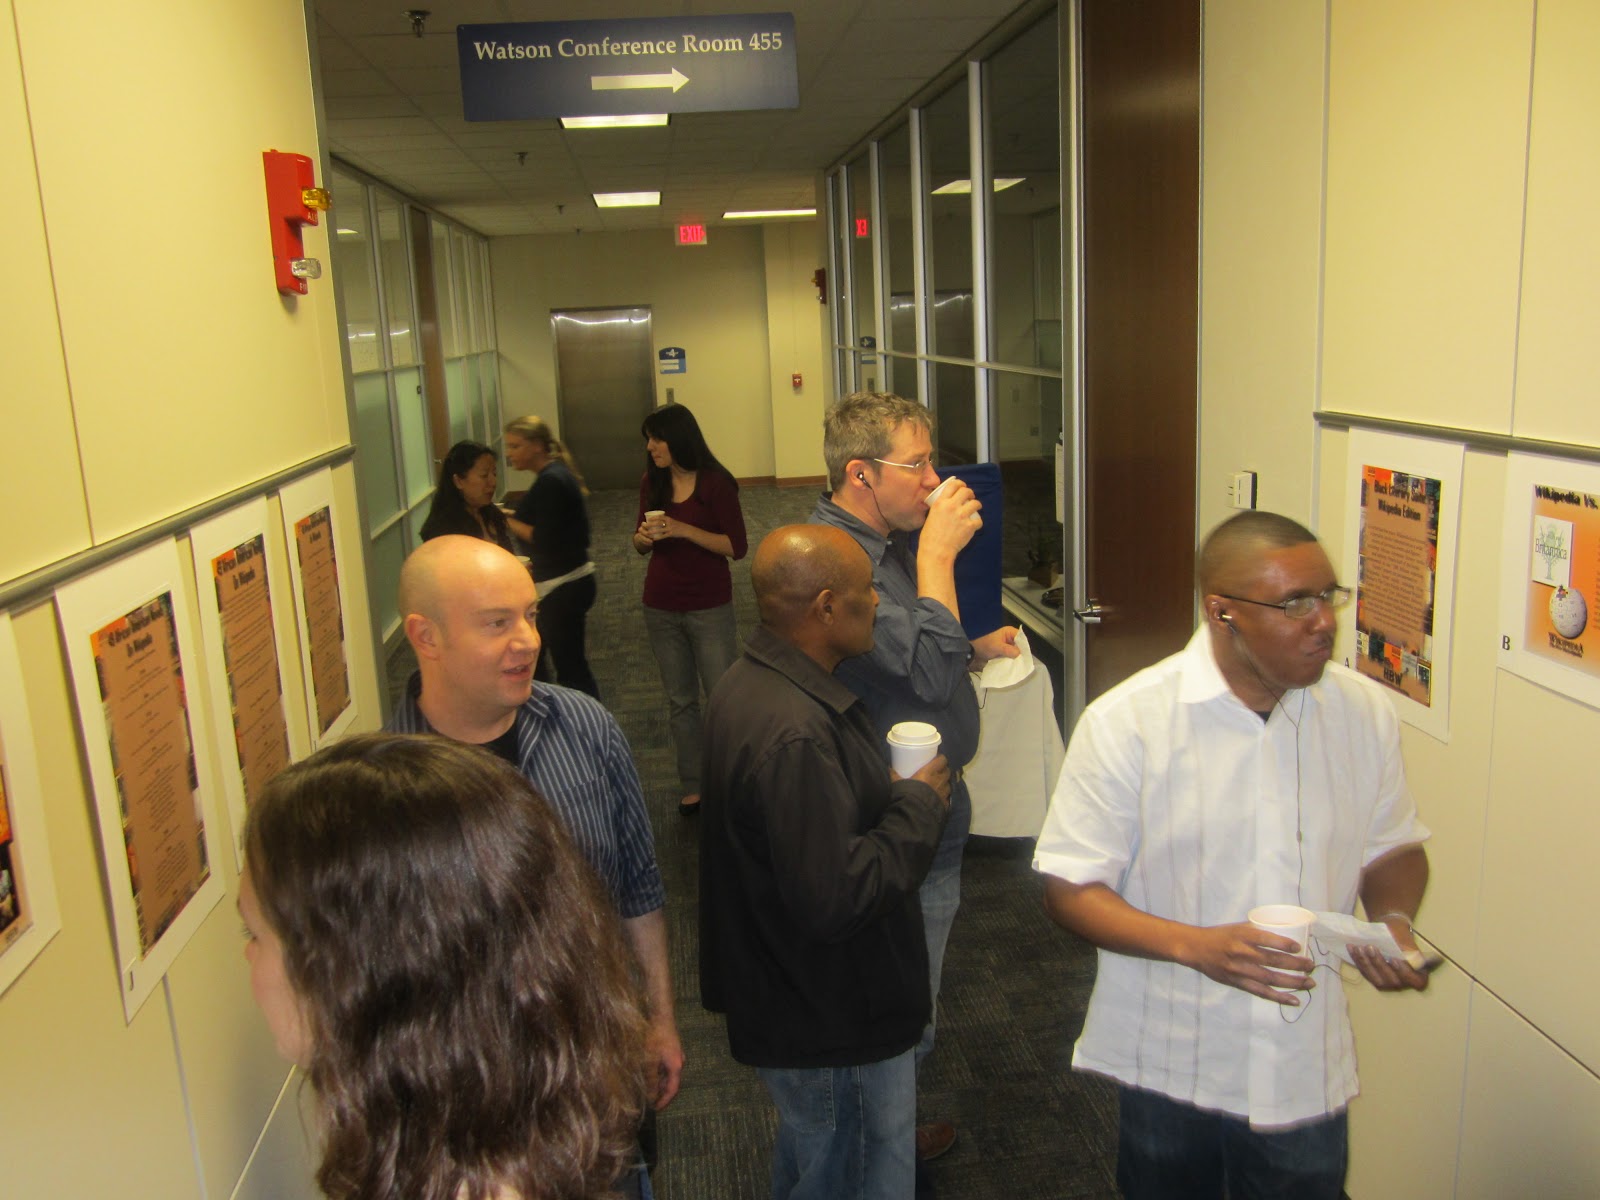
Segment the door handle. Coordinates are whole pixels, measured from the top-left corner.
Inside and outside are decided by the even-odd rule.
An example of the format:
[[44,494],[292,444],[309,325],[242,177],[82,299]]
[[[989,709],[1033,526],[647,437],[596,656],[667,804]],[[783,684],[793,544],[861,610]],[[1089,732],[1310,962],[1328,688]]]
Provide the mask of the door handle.
[[1072,610],[1074,618],[1086,625],[1098,625],[1102,622],[1107,610],[1102,607],[1096,599],[1090,598],[1085,608]]

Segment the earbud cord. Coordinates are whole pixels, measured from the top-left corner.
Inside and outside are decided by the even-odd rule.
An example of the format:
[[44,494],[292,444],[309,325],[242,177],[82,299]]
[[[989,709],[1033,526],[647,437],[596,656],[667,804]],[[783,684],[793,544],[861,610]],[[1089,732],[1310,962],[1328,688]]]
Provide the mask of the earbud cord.
[[867,489],[871,495],[881,523],[888,529],[888,523],[882,512],[881,507],[876,500],[875,490],[872,485],[866,482],[864,475],[864,471],[858,471],[857,474],[858,481],[862,483]]
[[[1304,857],[1302,811],[1301,755],[1301,724],[1304,715],[1305,689],[1300,689],[1299,717],[1291,718],[1282,702],[1283,690],[1275,690],[1266,680],[1237,630],[1230,622],[1230,628],[1238,638],[1241,655],[1263,689],[1273,696],[1273,706],[1295,730],[1295,790],[1297,871],[1296,904],[1303,908]],[[1315,992],[1306,992],[1306,1003],[1300,1007],[1296,1016],[1289,1017],[1286,1005],[1279,1008],[1279,1018],[1289,1024],[1297,1023],[1309,1008]],[[1332,966],[1315,960],[1313,970],[1321,969],[1337,975]],[[1320,942],[1316,948],[1321,953]]]

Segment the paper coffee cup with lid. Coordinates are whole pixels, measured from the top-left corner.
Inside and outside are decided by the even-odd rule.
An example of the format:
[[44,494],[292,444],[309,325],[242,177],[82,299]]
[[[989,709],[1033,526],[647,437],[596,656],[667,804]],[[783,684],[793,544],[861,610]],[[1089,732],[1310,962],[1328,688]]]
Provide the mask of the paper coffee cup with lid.
[[937,755],[941,742],[941,735],[935,726],[925,722],[907,721],[898,723],[891,728],[887,735],[893,770],[903,778],[909,778]]

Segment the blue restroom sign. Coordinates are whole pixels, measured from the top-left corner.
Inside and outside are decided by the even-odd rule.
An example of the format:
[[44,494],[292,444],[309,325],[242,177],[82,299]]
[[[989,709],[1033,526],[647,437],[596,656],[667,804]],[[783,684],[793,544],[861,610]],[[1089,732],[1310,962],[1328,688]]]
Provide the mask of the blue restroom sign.
[[798,108],[799,101],[794,19],[790,12],[461,25],[456,29],[464,115],[468,121],[517,120],[576,116]]
[[671,346],[660,349],[658,355],[660,365],[659,374],[681,374],[686,373],[686,354],[684,349],[680,347]]

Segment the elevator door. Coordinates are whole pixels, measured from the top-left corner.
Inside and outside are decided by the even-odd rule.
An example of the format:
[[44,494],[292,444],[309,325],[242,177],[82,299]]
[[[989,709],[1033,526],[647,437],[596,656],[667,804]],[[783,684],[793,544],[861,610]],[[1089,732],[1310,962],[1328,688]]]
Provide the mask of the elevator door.
[[655,405],[650,307],[551,311],[556,356],[560,435],[571,451],[591,489],[625,488],[637,489],[645,462],[640,424]]

